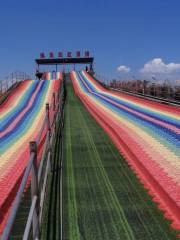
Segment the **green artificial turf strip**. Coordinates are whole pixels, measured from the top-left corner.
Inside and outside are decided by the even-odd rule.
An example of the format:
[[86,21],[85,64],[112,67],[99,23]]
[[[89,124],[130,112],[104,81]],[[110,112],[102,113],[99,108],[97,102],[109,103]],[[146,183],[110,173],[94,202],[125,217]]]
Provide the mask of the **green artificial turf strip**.
[[[11,232],[9,240],[10,239],[17,240],[21,240],[23,236],[25,227],[29,212],[31,203],[31,194],[30,189],[29,187],[25,193],[24,193],[21,204],[18,210],[13,227]],[[31,234],[30,235],[31,237]]]
[[63,239],[68,239],[72,240],[85,239],[89,240],[94,239],[108,239],[115,240],[120,239],[124,240],[129,239],[163,240],[170,239],[176,239],[176,232],[171,230],[168,222],[164,219],[162,214],[157,208],[142,186],[138,181],[136,177],[109,138],[93,119],[83,106],[79,100],[74,94],[71,84],[67,85],[67,101],[65,111],[65,128],[64,133],[65,137],[64,150],[63,185]]

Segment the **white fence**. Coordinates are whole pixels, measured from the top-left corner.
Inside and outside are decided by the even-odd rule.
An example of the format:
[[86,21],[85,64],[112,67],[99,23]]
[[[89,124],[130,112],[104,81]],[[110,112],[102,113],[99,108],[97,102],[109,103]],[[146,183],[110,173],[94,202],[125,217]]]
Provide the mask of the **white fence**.
[[4,79],[2,80],[0,80],[0,92],[3,93],[4,93],[10,89],[15,83],[20,82],[27,79],[31,79],[31,77],[27,74],[23,72],[17,71],[12,73]]

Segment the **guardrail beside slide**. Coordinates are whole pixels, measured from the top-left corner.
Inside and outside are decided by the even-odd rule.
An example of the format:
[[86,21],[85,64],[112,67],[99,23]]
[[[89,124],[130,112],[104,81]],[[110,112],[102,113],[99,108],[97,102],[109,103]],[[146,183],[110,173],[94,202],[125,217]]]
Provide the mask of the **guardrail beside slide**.
[[138,96],[137,97],[146,99],[157,102],[169,105],[179,106],[180,108],[180,101],[174,101],[176,100],[162,98],[149,95],[140,93],[137,93],[130,91],[117,88],[112,88],[110,87],[111,90],[127,94],[134,96]]
[[19,82],[21,82],[25,80],[29,80],[32,78],[27,74],[23,72],[17,71],[12,73],[4,79],[2,80],[0,80],[0,92],[3,93],[7,92],[13,85]]
[[[15,221],[17,212],[20,206],[23,195],[27,188],[30,183],[31,185],[31,205],[26,225],[24,232],[23,239],[28,239],[32,226],[33,239],[40,239],[40,226],[42,219],[43,204],[44,202],[46,190],[46,185],[48,177],[48,174],[51,169],[52,145],[56,130],[57,125],[59,121],[63,114],[63,109],[64,89],[61,85],[57,90],[57,91],[52,93],[52,99],[51,104],[47,103],[45,107],[44,105],[45,116],[44,120],[41,124],[40,130],[38,136],[36,137],[36,141],[31,141],[29,144],[29,151],[30,153],[28,162],[23,175],[19,184],[16,196],[11,208],[9,216],[2,235],[2,240],[6,240],[9,239],[13,225]],[[41,157],[42,158],[38,159],[39,151],[41,151]],[[60,81],[62,86],[62,81]]]

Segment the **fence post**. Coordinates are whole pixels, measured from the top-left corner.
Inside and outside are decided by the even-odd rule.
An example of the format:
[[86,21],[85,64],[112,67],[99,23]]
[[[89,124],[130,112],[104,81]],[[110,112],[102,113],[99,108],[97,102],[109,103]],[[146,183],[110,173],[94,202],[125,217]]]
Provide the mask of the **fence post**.
[[57,110],[56,109],[56,101],[55,97],[55,95],[56,97],[55,92],[53,92],[53,111]]
[[38,178],[37,161],[37,146],[36,142],[32,141],[34,142],[30,142],[30,153],[34,153],[35,155],[34,159],[33,160],[32,170],[31,183],[31,194],[32,202],[35,195],[36,197],[37,195],[37,203],[34,211],[33,218],[33,224],[32,222],[33,230],[33,239],[39,239],[40,237],[39,217],[39,195],[38,182]]
[[6,79],[6,92],[8,89],[8,79]]
[[49,110],[49,103],[46,103],[46,115],[47,127],[48,131],[47,129],[48,139],[48,147],[50,151],[50,145],[51,131],[50,121]]
[[46,103],[46,117],[47,123],[49,134],[49,140],[50,138],[50,130],[51,132],[50,122],[49,109],[49,103]]
[[48,130],[47,135],[48,133],[48,152],[50,152],[50,167],[52,171],[52,167],[51,154],[51,149],[50,142],[51,138],[50,140],[51,136],[51,128],[50,124],[49,109],[49,103],[46,103],[46,117]]
[[3,81],[1,81],[1,93],[3,93]]
[[57,100],[59,104],[59,99],[60,95],[59,92],[60,92],[58,88],[57,96]]

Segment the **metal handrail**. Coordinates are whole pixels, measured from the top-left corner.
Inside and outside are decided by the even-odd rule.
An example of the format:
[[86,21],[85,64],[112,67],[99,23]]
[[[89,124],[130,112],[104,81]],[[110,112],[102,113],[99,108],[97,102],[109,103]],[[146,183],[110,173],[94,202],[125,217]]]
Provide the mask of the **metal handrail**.
[[46,116],[43,121],[43,123],[41,127],[41,129],[38,136],[36,141],[37,143],[38,146],[40,142],[42,137],[43,132],[47,123],[47,121]]
[[[39,239],[39,235],[40,231],[39,225],[41,222],[43,205],[45,196],[45,192],[48,174],[51,168],[51,150],[52,140],[54,136],[56,128],[54,127],[55,126],[61,112],[60,101],[62,102],[63,94],[58,94],[59,98],[57,102],[57,110],[54,114],[53,121],[54,122],[53,126],[50,125],[49,112],[49,104],[46,104],[46,117],[43,123],[43,127],[45,127],[47,123],[48,128],[45,142],[43,150],[43,154],[40,163],[39,168],[37,168],[37,146],[40,142],[42,135],[44,129],[42,128],[37,138],[37,142],[30,142],[30,158],[27,166],[24,173],[21,183],[14,202],[10,215],[2,236],[1,240],[8,240],[16,217],[17,212],[21,202],[22,196],[29,178],[30,172],[32,173],[31,180],[31,192],[32,200],[29,214],[24,233],[23,238],[24,240],[28,239],[29,233],[30,233],[31,225],[33,226],[33,239]],[[46,158],[47,157],[46,165],[45,169],[44,180],[42,184],[42,190],[40,190],[40,183],[41,177],[43,173],[43,165]],[[61,86],[61,92],[63,92],[63,88]],[[56,109],[56,106],[53,106],[53,109]],[[53,98],[55,95],[53,92]],[[53,99],[53,105],[55,102]]]
[[114,88],[110,87],[111,90],[124,93],[129,94],[127,95],[137,96],[141,98],[143,98],[157,102],[161,102],[162,104],[162,102],[167,104],[177,106],[179,107],[180,103],[179,101],[166,99],[165,98],[157,97],[151,95],[139,93],[137,93],[127,90],[123,90],[118,88]]
[[27,180],[29,176],[30,172],[32,168],[33,163],[35,155],[35,153],[32,153],[30,157],[30,159],[24,174],[21,184],[16,196],[15,201],[13,205],[12,211],[11,213],[8,221],[2,236],[2,240],[7,240],[11,231],[13,224],[15,220],[16,214],[19,207],[20,203],[24,190],[26,186]]
[[31,220],[33,216],[35,209],[37,201],[37,196],[34,196],[32,202],[28,218],[25,229],[23,237],[23,240],[28,239],[29,233],[30,235],[31,224]]
[[14,84],[18,82],[19,82],[23,81],[27,79],[31,79],[31,77],[25,73],[23,72],[16,71],[16,72],[11,73],[11,74],[2,80],[0,80],[0,92],[3,93],[4,93],[9,90],[12,86]]
[[40,184],[40,182],[42,174],[43,167],[44,161],[46,157],[47,151],[47,146],[49,142],[49,137],[47,134],[46,137],[43,150],[42,157],[39,165],[38,176],[38,184]]

